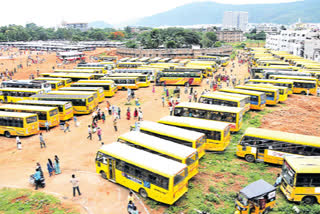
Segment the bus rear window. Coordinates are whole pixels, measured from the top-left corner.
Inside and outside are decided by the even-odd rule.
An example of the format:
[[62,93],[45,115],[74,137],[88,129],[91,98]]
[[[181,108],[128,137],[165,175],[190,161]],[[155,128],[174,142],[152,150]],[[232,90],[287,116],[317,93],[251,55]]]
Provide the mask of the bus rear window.
[[188,174],[187,169],[183,169],[185,170],[182,170],[179,174],[174,177],[174,186],[175,186],[180,183],[180,182],[184,180],[185,176],[186,178]]
[[88,101],[89,103],[93,101],[93,96],[92,96],[88,98]]
[[27,124],[33,123],[38,121],[38,117],[37,116],[34,116],[26,118]]
[[69,109],[73,106],[72,105],[71,103],[67,103],[66,105],[65,103],[65,110]]

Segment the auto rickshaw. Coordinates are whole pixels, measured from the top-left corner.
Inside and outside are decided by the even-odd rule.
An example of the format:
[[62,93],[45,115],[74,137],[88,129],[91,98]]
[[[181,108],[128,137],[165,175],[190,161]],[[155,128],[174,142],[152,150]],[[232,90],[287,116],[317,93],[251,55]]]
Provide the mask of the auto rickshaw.
[[237,198],[235,203],[235,207],[236,209],[235,214],[265,214],[269,212],[275,205],[276,197],[276,188],[272,185],[262,179],[259,180],[254,182],[250,184],[241,190],[239,194],[237,194]]

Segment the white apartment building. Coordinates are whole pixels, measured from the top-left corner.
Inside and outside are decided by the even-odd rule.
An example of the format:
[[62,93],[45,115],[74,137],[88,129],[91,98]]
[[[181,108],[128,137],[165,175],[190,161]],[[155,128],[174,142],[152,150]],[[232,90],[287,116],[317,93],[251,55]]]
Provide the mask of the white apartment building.
[[278,51],[286,51],[291,54],[320,62],[320,32],[313,32],[309,30],[284,30],[279,33],[281,34],[273,35],[267,35],[266,42],[266,48]]
[[78,22],[76,23],[65,23],[61,24],[63,25],[63,27],[71,29],[78,29],[82,31],[87,31],[88,29],[88,23]]
[[246,30],[248,23],[248,12],[238,11],[226,11],[224,12],[223,23],[223,28],[226,29],[234,29],[232,28],[243,30],[241,31],[246,31]]

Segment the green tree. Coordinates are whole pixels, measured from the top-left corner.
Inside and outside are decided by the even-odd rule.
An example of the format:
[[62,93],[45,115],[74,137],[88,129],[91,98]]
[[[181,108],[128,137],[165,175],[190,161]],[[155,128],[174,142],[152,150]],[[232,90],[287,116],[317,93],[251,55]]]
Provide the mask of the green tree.
[[210,40],[205,36],[204,36],[201,41],[201,47],[204,48],[209,48],[213,46],[213,42]]
[[263,31],[259,32],[257,35],[256,33],[255,39],[258,40],[266,40],[266,33]]
[[222,45],[221,41],[218,41],[214,43],[214,47],[221,47]]
[[127,48],[137,48],[138,47],[137,43],[133,40],[130,40],[126,42],[125,45]]
[[171,41],[166,42],[166,46],[165,44],[166,48],[176,48],[177,47],[176,42],[171,40]]
[[207,38],[213,42],[216,42],[217,40],[217,36],[215,32],[207,32],[205,35]]
[[257,31],[255,27],[254,30],[253,28],[250,32],[250,34],[256,34]]

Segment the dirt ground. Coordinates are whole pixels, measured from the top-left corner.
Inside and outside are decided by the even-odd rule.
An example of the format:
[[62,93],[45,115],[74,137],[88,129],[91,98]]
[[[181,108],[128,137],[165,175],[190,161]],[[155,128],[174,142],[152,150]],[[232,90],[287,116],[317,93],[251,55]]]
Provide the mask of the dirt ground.
[[[92,119],[91,115],[78,116],[80,127],[75,127],[71,120],[71,132],[65,133],[56,126],[48,132],[42,131],[47,145],[47,149],[40,149],[39,135],[21,138],[22,150],[17,150],[14,138],[8,139],[2,136],[0,138],[0,150],[1,154],[0,161],[0,186],[31,188],[28,181],[29,177],[35,170],[36,162],[40,162],[46,179],[46,188],[39,190],[57,195],[65,201],[82,207],[80,213],[126,213],[128,189],[104,180],[95,172],[95,155],[101,144],[98,140],[98,135],[93,135],[93,141],[87,140],[87,127]],[[273,113],[265,116],[261,127],[278,130],[319,136],[320,121],[319,110],[320,100],[316,97],[293,95],[280,107],[275,107]],[[118,136],[128,131],[130,126],[135,122],[133,118],[126,120],[124,115],[128,106],[125,105],[127,95],[126,91],[119,91],[114,97],[106,99],[113,105],[119,106],[121,110],[121,118],[118,124],[118,133],[113,130],[112,119],[109,115],[105,123],[99,122],[102,132],[102,140],[106,144],[116,141]],[[156,93],[152,94],[152,87],[136,90],[136,96],[140,98],[144,120],[156,121],[162,117],[168,115],[169,111],[168,107],[162,107],[161,98],[163,87],[156,87]],[[23,63],[24,69],[20,69],[13,79],[27,79],[32,72],[35,76],[37,68],[42,72],[52,72],[52,66],[57,66],[55,53],[45,53],[39,58],[46,58],[45,63],[25,68],[27,55],[18,56],[16,60],[0,59],[0,70],[4,72],[5,68],[12,69],[15,64]],[[55,154],[60,157],[62,174],[49,177],[46,167],[47,158],[53,159]],[[73,173],[79,178],[82,197],[72,198],[72,187],[69,181]],[[239,66],[237,62],[233,73],[242,79],[248,76],[246,64]],[[138,198],[135,203],[141,213],[146,213]],[[88,57],[105,51],[105,49],[99,49],[87,53]],[[195,88],[199,94],[208,86],[204,80],[202,86]],[[187,101],[187,94],[181,93],[181,101]],[[100,104],[99,108],[105,111],[106,102]],[[65,66],[71,69],[75,64]],[[226,70],[229,72],[231,65],[229,64]],[[134,106],[129,106],[133,112]]]

